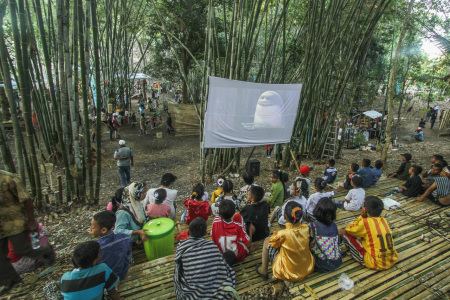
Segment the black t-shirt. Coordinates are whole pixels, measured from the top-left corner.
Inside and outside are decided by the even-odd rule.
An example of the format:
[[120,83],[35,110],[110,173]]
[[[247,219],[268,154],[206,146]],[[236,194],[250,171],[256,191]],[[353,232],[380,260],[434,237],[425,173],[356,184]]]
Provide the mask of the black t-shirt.
[[269,235],[270,231],[268,225],[268,218],[270,211],[269,204],[265,201],[261,200],[261,201],[255,204],[250,204],[245,206],[241,211],[241,215],[243,219],[247,226],[247,232],[249,229],[249,225],[253,224],[256,230],[252,238],[252,241],[260,240],[265,238]]
[[408,190],[403,191],[402,194],[409,197],[413,197],[417,196],[423,192],[422,187],[422,182],[420,177],[418,176],[411,176],[406,182],[404,185],[407,189]]

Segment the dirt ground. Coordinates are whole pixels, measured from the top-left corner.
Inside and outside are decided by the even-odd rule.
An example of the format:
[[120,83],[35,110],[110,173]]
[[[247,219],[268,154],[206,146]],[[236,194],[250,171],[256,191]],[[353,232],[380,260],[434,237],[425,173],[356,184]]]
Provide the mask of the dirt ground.
[[[138,125],[134,130],[129,124],[120,130],[120,139],[126,140],[126,145],[132,148],[134,155],[134,165],[131,169],[131,181],[145,181],[149,187],[158,187],[161,176],[168,171],[175,174],[178,178],[173,187],[178,190],[178,214],[182,211],[181,202],[189,196],[193,184],[200,182],[200,167],[199,148],[200,144],[198,136],[184,137],[166,134],[164,125],[162,138],[156,138],[157,129],[149,130],[147,135],[140,135]],[[70,207],[67,203],[59,206],[48,205],[44,210],[37,213],[38,221],[44,224],[48,231],[50,241],[54,246],[59,256],[56,265],[59,270],[43,277],[31,287],[33,291],[27,295],[36,298],[42,297],[41,290],[42,285],[53,280],[58,280],[61,273],[61,268],[69,268],[70,256],[77,243],[92,239],[87,232],[93,214],[104,209],[109,201],[115,190],[121,187],[116,164],[113,158],[114,151],[118,148],[118,140],[109,141],[108,134],[103,134],[102,154],[107,164],[103,163],[100,199],[100,206],[74,204]],[[446,159],[450,161],[450,137],[438,137],[438,122],[434,129],[430,129],[428,123],[424,129],[425,141],[417,143],[411,136],[416,128],[422,114],[418,109],[418,103],[411,112],[403,114],[405,118],[395,130],[398,140],[398,147],[389,152],[387,167],[383,174],[391,173],[399,166],[401,159],[400,153],[409,152],[413,157],[412,162],[428,169],[430,156],[436,153],[442,154]],[[363,158],[369,158],[373,162],[381,157],[380,152],[368,152],[351,149],[343,149],[341,158],[335,159],[339,177],[345,176],[351,162],[361,163]],[[251,159],[261,160],[260,175],[256,179],[256,183],[270,190],[270,172],[273,168],[275,159],[266,158],[265,146],[257,147]],[[321,177],[326,165],[325,160],[304,159],[300,164],[315,167],[311,174],[311,178]],[[251,295],[246,295],[243,299],[258,298],[267,299],[268,291],[262,289],[253,291]],[[242,179],[236,173],[228,176],[234,183],[236,191],[243,185]],[[245,161],[252,149],[246,147],[242,154],[241,168],[245,167]],[[206,190],[210,193],[215,190],[215,185],[211,182],[206,184]],[[298,174],[295,170],[285,170],[292,178]],[[17,289],[27,290],[26,284],[20,284]],[[449,109],[450,103],[445,106],[439,102],[440,108]],[[380,103],[364,109],[368,110],[379,107]],[[36,273],[43,271],[43,268],[38,268]],[[171,105],[176,105],[172,100]]]

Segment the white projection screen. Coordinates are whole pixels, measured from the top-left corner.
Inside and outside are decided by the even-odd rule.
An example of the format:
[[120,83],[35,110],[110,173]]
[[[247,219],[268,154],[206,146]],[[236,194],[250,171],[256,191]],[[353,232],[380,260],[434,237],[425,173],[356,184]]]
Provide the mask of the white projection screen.
[[290,141],[299,103],[302,84],[270,84],[246,82],[209,76],[209,94],[204,126],[204,148],[224,148],[247,147],[270,144],[276,144],[285,143]]

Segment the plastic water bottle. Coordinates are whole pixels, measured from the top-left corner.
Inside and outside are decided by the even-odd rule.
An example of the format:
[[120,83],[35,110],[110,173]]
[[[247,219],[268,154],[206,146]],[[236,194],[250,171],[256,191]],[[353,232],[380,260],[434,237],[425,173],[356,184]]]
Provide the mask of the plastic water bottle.
[[34,234],[30,234],[31,241],[31,245],[33,249],[39,249],[40,247],[40,242],[38,237],[38,233],[32,233]]

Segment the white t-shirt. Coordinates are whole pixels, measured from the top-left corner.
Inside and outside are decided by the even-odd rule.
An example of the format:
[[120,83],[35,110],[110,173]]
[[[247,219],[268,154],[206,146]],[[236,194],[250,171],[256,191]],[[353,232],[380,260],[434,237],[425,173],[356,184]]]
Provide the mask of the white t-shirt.
[[[175,209],[174,204],[177,194],[177,190],[167,188],[163,188],[167,191],[167,196],[165,200],[164,200],[162,204],[170,205],[171,209],[171,218],[173,219],[175,216]],[[144,211],[145,211],[147,205],[153,203],[154,203],[153,195],[155,191],[160,188],[151,188],[153,189],[149,189],[144,200],[141,203],[143,207]]]
[[308,200],[307,205],[306,211],[310,214],[313,215],[313,212],[317,204],[321,198],[328,198],[333,196],[334,195],[334,191],[329,191],[331,192],[326,192],[324,193],[318,192],[311,195],[310,196]]
[[354,189],[351,189],[348,193],[345,199],[351,201],[349,202],[344,202],[344,206],[345,210],[350,211],[356,211],[360,210],[364,201],[365,195],[365,190],[362,188],[358,188]]
[[283,204],[282,208],[282,212],[281,216],[278,220],[278,223],[281,225],[286,225],[286,221],[284,218],[285,208],[288,203],[294,201],[301,205],[303,210],[306,208],[307,203],[307,199],[303,196],[300,197],[302,198],[294,198],[287,201]]

